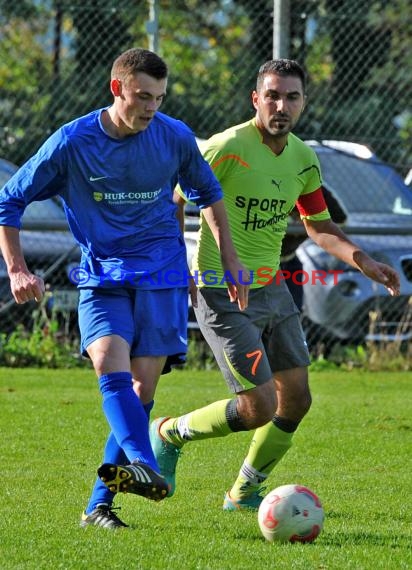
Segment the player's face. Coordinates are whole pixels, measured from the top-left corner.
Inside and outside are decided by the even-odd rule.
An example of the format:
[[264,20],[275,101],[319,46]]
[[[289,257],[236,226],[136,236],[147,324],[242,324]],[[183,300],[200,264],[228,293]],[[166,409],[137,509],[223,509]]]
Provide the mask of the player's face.
[[259,91],[254,91],[252,95],[252,101],[256,111],[256,122],[259,129],[265,131],[267,135],[277,138],[286,137],[289,132],[294,128],[299,119],[304,107],[305,99],[302,83],[300,78],[292,76],[282,76],[275,74],[267,74],[264,78]]
[[[114,105],[118,116],[123,124],[123,128],[129,131],[130,134],[139,132],[144,130],[148,127],[156,112],[159,108],[166,94],[167,78],[158,80],[144,73],[140,72],[134,76],[129,78],[127,82],[116,80],[117,85],[112,85],[112,90],[116,96]],[[117,87],[118,93],[115,92]]]

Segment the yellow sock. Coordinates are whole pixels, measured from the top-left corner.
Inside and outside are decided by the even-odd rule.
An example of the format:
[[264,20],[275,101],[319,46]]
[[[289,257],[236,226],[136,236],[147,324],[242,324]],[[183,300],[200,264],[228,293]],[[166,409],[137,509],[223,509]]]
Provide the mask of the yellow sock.
[[226,420],[226,409],[230,400],[221,400],[213,403],[207,406],[193,411],[185,415],[174,418],[170,418],[163,422],[160,428],[160,435],[167,441],[180,447],[189,440],[198,440],[225,436],[232,432]]
[[247,496],[261,486],[277,463],[281,460],[291,446],[292,442],[293,433],[288,433],[281,430],[277,427],[271,421],[255,431],[247,456],[244,461],[238,476],[230,492],[231,497],[236,498],[242,498]]

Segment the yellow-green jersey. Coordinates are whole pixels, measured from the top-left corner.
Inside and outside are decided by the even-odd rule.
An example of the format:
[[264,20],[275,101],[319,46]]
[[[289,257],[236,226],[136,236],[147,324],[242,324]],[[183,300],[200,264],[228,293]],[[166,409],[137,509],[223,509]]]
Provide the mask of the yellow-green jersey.
[[[287,144],[281,154],[275,155],[265,143],[253,119],[245,123],[235,126],[215,135],[205,142],[201,149],[205,158],[212,168],[223,189],[225,207],[228,215],[232,238],[240,260],[251,272],[251,287],[258,287],[268,283],[269,279],[278,271],[282,240],[285,234],[290,213],[296,205],[302,218],[313,220],[325,220],[331,218],[322,195],[322,182],[319,162],[315,152],[294,134],[289,134]],[[223,274],[220,253],[210,230],[202,215],[197,249],[192,261],[192,271],[198,286],[226,287],[226,280],[234,278]]]

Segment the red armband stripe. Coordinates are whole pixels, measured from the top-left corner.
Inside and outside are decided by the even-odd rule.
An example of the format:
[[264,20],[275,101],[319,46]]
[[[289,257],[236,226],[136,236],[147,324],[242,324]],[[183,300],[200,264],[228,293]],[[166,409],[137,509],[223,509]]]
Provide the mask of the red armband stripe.
[[223,156],[211,165],[212,169],[216,168],[219,164],[226,160],[232,159],[237,161],[243,166],[247,168],[250,166],[237,155],[233,154],[229,154],[231,155],[227,155]]
[[301,216],[308,216],[318,214],[328,209],[323,195],[322,187],[306,195],[301,195],[296,203],[297,208]]

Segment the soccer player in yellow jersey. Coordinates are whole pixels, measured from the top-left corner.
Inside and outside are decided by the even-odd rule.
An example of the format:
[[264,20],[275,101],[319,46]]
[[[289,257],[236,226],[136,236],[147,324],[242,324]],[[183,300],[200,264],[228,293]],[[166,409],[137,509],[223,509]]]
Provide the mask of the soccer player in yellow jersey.
[[394,269],[371,258],[347,237],[331,220],[322,192],[320,167],[315,152],[291,132],[298,121],[305,105],[305,73],[294,60],[280,59],[266,62],[259,70],[252,100],[256,113],[253,119],[216,135],[209,140],[203,153],[222,186],[233,240],[241,262],[250,272],[249,307],[242,312],[228,297],[224,283],[234,277],[224,273],[216,243],[202,216],[199,239],[192,270],[198,289],[196,314],[202,333],[211,347],[233,397],[219,401],[176,418],[159,418],[151,424],[151,443],[161,471],[171,486],[170,496],[175,490],[175,470],[181,448],[190,441],[223,436],[240,431],[255,430],[249,450],[234,484],[226,494],[223,507],[227,510],[257,509],[262,501],[262,487],[267,477],[291,446],[293,435],[312,404],[308,378],[309,356],[297,309],[283,280],[277,278],[281,246],[290,212],[297,206],[308,236],[322,248],[386,287],[393,296],[399,294],[399,278]]

